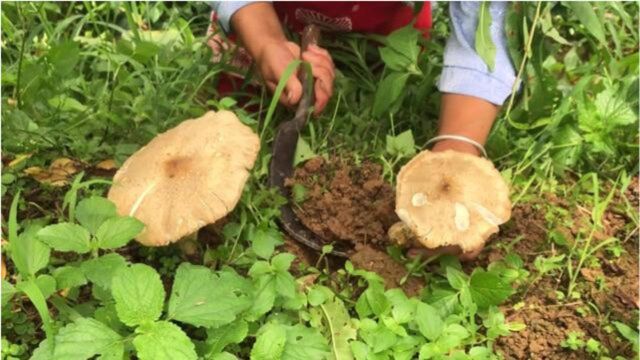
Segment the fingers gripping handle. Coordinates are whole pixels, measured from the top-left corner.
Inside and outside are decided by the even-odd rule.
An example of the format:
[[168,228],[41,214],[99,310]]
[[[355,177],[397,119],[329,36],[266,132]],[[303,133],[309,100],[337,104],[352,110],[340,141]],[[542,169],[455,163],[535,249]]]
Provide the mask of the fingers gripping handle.
[[[297,109],[295,118],[299,130],[303,127],[307,119],[309,108],[312,105],[314,82],[313,76],[307,76],[307,72],[304,68],[297,73],[303,87],[303,93]],[[301,37],[301,52],[300,57],[302,57],[302,53],[306,51],[310,45],[317,45],[320,37],[320,29],[317,25],[311,24],[304,27]]]

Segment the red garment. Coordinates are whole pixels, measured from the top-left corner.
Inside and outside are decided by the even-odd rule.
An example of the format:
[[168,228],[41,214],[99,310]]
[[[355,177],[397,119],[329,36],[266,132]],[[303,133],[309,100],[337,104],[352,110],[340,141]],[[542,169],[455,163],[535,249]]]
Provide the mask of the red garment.
[[[374,33],[384,35],[409,24],[414,18],[413,7],[404,2],[384,1],[363,2],[359,1],[331,2],[281,2],[275,1],[274,7],[281,21],[294,31],[301,31],[306,24],[313,23],[318,25],[326,31]],[[425,2],[420,12],[416,15],[414,27],[422,31],[426,38],[432,23],[430,2]]]
[[[432,25],[431,8],[430,2],[424,2],[418,14],[414,16],[413,7],[404,2],[396,1],[353,1],[323,2],[319,1],[307,2],[286,2],[274,1],[273,5],[280,20],[284,25],[295,31],[302,31],[305,25],[312,23],[320,26],[324,32],[350,32],[373,33],[386,35],[409,24],[415,19],[414,27],[422,32],[424,37],[429,37],[429,31]],[[218,91],[221,96],[228,95],[238,89],[243,80],[232,74],[221,74],[218,83]],[[232,45],[224,43],[223,38],[214,34],[208,42],[214,53],[214,61],[219,60],[221,52],[229,49]],[[239,68],[248,68],[252,61],[243,48],[231,62]],[[211,17],[212,23],[211,33],[215,33],[217,17],[213,12]],[[246,85],[249,91],[257,91],[256,86]]]

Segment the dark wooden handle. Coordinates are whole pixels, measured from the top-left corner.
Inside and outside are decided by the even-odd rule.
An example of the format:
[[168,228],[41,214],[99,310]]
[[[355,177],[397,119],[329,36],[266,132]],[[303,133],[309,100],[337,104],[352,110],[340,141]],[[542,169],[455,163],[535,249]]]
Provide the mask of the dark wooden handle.
[[[301,98],[294,118],[299,131],[302,129],[306,123],[309,109],[313,102],[313,95],[314,81],[313,76],[307,77],[307,72],[303,67],[298,73],[298,77],[303,87],[303,93]],[[310,45],[316,45],[320,38],[320,28],[316,25],[311,24],[306,26],[303,30],[301,38],[301,50],[300,57],[302,53],[307,50]]]

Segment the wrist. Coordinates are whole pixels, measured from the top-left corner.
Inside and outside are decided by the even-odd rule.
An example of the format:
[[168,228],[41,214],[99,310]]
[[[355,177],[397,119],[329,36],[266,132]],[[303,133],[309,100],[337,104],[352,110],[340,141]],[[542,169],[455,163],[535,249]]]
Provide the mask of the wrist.
[[432,148],[432,151],[439,152],[449,150],[466,153],[472,154],[476,156],[481,156],[480,151],[474,146],[468,143],[463,142],[455,140],[446,139],[436,142]]

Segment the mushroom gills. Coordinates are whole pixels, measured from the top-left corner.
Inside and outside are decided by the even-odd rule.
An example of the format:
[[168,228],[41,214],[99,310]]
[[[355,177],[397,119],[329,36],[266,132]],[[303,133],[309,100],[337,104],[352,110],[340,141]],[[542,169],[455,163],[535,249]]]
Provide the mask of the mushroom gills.
[[497,227],[498,226],[504,222],[499,218],[492,212],[483,206],[477,203],[473,202],[472,205],[474,208],[481,216],[486,222]]

